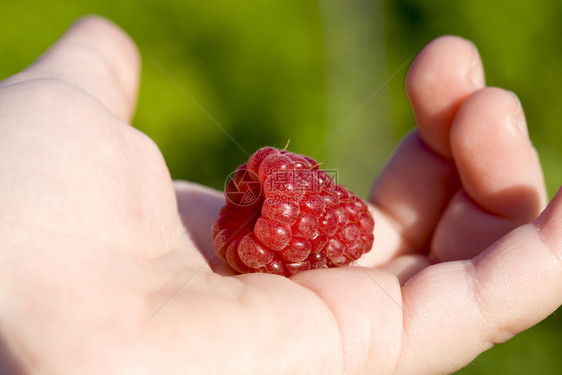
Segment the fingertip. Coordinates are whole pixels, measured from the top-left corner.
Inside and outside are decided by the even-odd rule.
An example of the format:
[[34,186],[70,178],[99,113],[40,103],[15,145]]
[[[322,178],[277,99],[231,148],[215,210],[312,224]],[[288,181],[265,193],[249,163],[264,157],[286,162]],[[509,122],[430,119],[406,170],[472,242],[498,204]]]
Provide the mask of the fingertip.
[[529,140],[525,118],[520,103],[514,93],[499,88],[487,87],[472,94],[459,109],[450,132],[450,144],[463,186],[470,197],[482,207],[502,217],[514,219],[518,223],[526,222],[535,218],[544,206],[546,199],[543,176],[537,154]]
[[517,95],[513,91],[509,91],[515,104],[515,110],[511,118],[512,123],[516,129],[520,131],[524,138],[530,141],[528,128],[525,117],[523,111],[521,103]]
[[408,92],[417,93],[420,83],[431,83],[431,78],[435,79],[437,74],[445,74],[452,75],[457,82],[474,89],[479,89],[485,85],[485,78],[483,72],[481,59],[476,45],[470,40],[458,36],[450,35],[446,35],[436,38],[425,45],[416,57],[406,77],[406,81]]
[[[514,93],[497,87],[487,87],[480,90],[476,91],[466,99],[458,110],[454,125],[451,129],[451,143],[458,142],[462,142],[462,139],[468,136],[472,138],[476,137],[480,137],[485,134],[490,125],[509,122],[513,125],[512,119],[518,118],[523,115]],[[509,132],[517,129],[514,127],[508,127]]]
[[423,139],[433,150],[442,156],[451,157],[451,152],[449,142],[449,130],[457,110],[464,100],[472,93],[485,85],[484,73],[481,60],[476,47],[473,43],[460,37],[447,35],[437,38],[425,46],[415,59],[406,77],[406,91],[410,100],[415,119]]

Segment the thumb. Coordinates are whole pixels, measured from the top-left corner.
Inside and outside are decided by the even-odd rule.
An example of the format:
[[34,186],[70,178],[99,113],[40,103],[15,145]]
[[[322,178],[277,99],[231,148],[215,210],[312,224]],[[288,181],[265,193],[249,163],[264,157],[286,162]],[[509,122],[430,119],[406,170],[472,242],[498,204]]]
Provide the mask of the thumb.
[[130,121],[136,105],[140,64],[139,54],[133,41],[119,28],[104,18],[96,16],[88,16],[79,20],[48,50],[34,63],[21,73],[1,82],[2,86],[34,80],[46,79],[58,80],[71,84],[85,91],[97,99],[104,105],[117,117],[126,122]]

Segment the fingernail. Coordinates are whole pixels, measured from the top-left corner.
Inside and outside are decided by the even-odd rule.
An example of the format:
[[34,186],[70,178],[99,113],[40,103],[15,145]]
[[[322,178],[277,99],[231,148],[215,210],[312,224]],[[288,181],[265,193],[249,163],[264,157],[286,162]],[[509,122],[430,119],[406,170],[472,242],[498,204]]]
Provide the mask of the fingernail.
[[476,46],[471,42],[473,56],[465,76],[468,82],[472,84],[475,87],[479,88],[485,86],[485,81],[483,75],[479,74],[476,70],[477,66],[479,66],[480,62],[480,58],[478,50]]
[[513,115],[511,119],[513,126],[517,128],[526,138],[529,138],[529,135],[527,126],[523,116],[522,115],[522,108],[520,100],[514,92],[510,92],[515,102],[515,106],[516,108]]

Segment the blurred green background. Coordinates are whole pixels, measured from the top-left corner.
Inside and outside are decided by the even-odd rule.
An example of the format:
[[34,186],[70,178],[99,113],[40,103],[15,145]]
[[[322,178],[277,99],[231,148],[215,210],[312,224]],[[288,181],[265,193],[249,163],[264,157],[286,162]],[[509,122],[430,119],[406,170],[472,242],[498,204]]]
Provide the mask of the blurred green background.
[[[21,0],[0,5],[0,79],[15,73],[33,61],[79,16],[90,13],[105,15],[122,27],[137,41],[143,60],[139,106],[133,125],[149,135],[160,147],[174,178],[196,181],[221,190],[226,176],[258,148],[265,145],[283,147],[290,138],[290,149],[327,162],[326,167],[340,169],[339,180],[365,197],[372,181],[403,135],[414,127],[404,90],[404,77],[411,59],[423,45],[439,35],[456,34],[472,40],[479,48],[487,74],[487,84],[514,90],[519,96],[525,109],[532,140],[542,160],[550,197],[562,183],[562,42],[562,3],[558,1],[416,1],[410,0],[388,1],[287,0],[269,1],[124,1],[110,0],[88,1],[51,0],[47,2]],[[458,374],[554,374],[562,371],[562,320],[554,314],[537,326],[481,355]]]

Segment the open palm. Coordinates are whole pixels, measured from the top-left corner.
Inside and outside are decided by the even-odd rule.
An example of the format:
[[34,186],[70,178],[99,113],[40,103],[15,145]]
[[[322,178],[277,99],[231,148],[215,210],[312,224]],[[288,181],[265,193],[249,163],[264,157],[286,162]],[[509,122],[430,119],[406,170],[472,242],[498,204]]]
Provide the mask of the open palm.
[[523,114],[515,95],[500,89],[485,88],[482,67],[476,49],[467,41],[449,36],[435,40],[420,53],[409,71],[407,86],[418,128],[407,136],[376,182],[370,198],[376,222],[374,249],[356,266],[303,272],[290,278],[262,274],[236,275],[213,254],[209,228],[225,200],[221,193],[188,182],[172,182],[159,150],[149,138],[127,125],[135,107],[139,62],[135,46],[119,29],[99,18],[82,19],[34,65],[0,84],[0,302],[0,369],[2,373],[89,374],[257,373],[262,374],[448,373],[462,367],[479,353],[544,319],[562,303],[561,195],[555,197],[542,216],[533,221],[547,203],[539,161],[528,137]]

